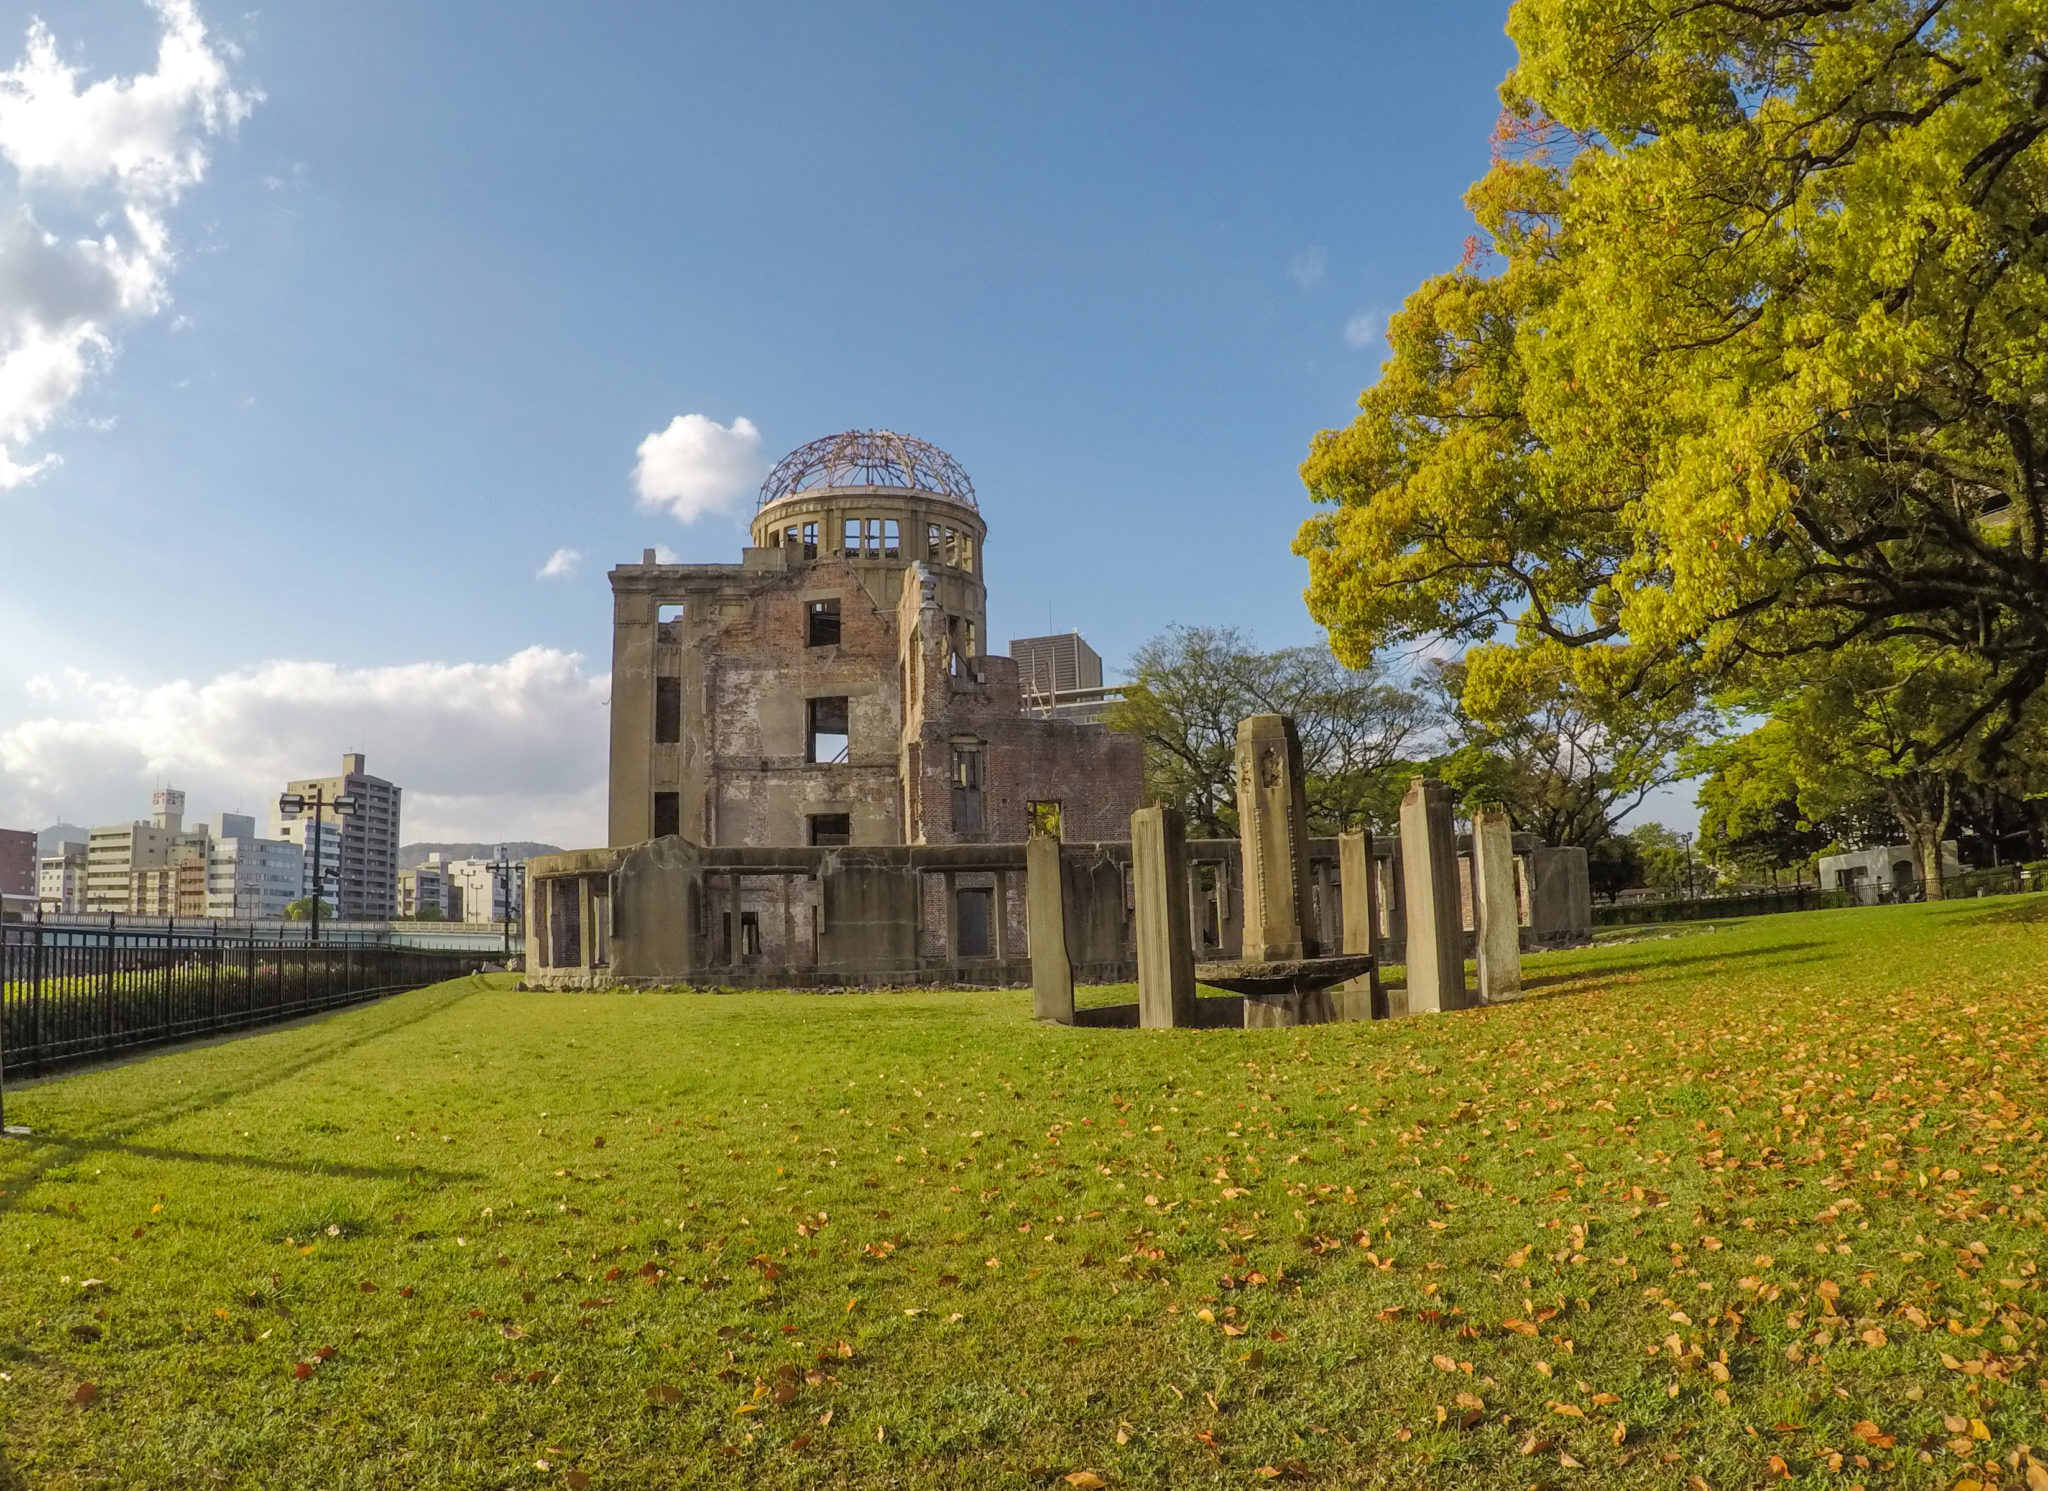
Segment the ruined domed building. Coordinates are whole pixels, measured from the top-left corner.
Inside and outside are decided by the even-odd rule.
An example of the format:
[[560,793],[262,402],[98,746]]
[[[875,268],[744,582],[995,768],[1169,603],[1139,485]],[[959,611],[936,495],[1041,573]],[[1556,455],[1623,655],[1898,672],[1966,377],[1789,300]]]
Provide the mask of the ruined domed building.
[[[1139,973],[1132,820],[1142,801],[1141,740],[1058,712],[1060,693],[1103,694],[1078,653],[1043,656],[1044,680],[1027,710],[1016,661],[986,652],[985,524],[968,477],[944,451],[889,431],[833,435],[789,454],[767,477],[739,564],[661,564],[653,552],[610,573],[615,602],[608,845],[528,861],[527,981],[537,987],[1032,983],[1039,1014],[1073,1020],[1072,984],[1127,982]],[[1293,914],[1320,946],[1340,947],[1346,932],[1386,961],[1400,962],[1408,931],[1403,848],[1391,839],[1305,840],[1297,822]],[[1242,955],[1250,896],[1271,890],[1262,872],[1248,881],[1237,840],[1188,842],[1153,882],[1153,945],[1171,907],[1186,902],[1185,953],[1229,961]],[[1591,918],[1583,850],[1550,850],[1505,828],[1499,853],[1515,856],[1521,940],[1536,947],[1583,939]],[[1441,820],[1415,861],[1446,949],[1477,902],[1452,838],[1447,794],[1435,785]]]
[[1021,842],[1035,816],[1070,841],[1125,840],[1143,788],[1141,742],[1098,725],[1026,715],[1015,662],[988,653],[983,553],[988,532],[968,476],[948,454],[923,441],[886,431],[852,431],[815,441],[787,455],[767,477],[739,564],[660,564],[653,552],[610,573],[615,602],[608,842],[619,847],[674,835],[700,847],[855,846]]

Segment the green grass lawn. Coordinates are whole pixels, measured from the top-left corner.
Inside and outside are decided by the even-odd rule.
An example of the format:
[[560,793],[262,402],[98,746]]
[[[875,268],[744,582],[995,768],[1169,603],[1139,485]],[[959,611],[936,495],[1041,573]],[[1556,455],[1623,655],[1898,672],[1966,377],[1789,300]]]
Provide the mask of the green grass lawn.
[[496,1487],[1253,1485],[1526,1486],[2029,1486],[2028,1446],[2048,1448],[2040,1310],[2048,899],[1786,915],[1528,960],[1527,999],[1485,1012],[1293,1031],[1079,1031],[1031,1024],[1028,993],[542,995],[482,979],[438,986],[323,1020],[17,1090],[7,1116],[36,1134],[0,1147],[0,1486]]

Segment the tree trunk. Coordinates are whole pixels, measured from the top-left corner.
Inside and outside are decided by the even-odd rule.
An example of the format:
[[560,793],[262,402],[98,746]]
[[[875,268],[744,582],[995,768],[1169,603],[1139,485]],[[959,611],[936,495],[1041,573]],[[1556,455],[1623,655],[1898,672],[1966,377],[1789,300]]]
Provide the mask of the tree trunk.
[[1944,774],[1938,777],[1925,774],[1897,779],[1886,791],[1887,804],[1904,831],[1926,901],[1944,900],[1942,845],[1953,810],[1953,781]]
[[1926,901],[1944,900],[1942,846],[1942,825],[1938,822],[1922,822],[1916,825],[1912,843],[1914,859],[1923,883]]

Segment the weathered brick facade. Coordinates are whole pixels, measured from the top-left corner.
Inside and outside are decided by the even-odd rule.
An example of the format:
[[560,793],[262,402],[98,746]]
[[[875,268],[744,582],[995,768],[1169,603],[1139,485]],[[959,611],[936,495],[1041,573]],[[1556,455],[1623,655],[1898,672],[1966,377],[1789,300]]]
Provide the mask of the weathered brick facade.
[[1023,841],[1033,810],[1057,814],[1064,839],[1123,841],[1142,790],[1141,742],[1103,727],[1024,715],[1014,662],[986,655],[985,593],[980,576],[985,528],[969,494],[869,483],[816,486],[772,497],[755,516],[751,545],[734,565],[624,564],[610,573],[615,600],[609,841],[618,847],[672,834],[702,846],[887,845]]

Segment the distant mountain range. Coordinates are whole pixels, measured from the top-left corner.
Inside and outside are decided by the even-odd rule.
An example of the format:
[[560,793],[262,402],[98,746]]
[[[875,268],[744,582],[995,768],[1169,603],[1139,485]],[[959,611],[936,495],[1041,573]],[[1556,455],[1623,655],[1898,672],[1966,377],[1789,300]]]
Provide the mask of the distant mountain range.
[[501,847],[514,860],[522,861],[533,857],[564,852],[558,846],[533,841],[494,841],[490,842],[421,842],[401,846],[399,853],[400,871],[412,869],[425,862],[431,854],[440,853],[445,861],[468,859],[495,859]]
[[37,853],[39,857],[56,855],[63,843],[85,844],[90,836],[87,828],[60,822],[37,833]]

